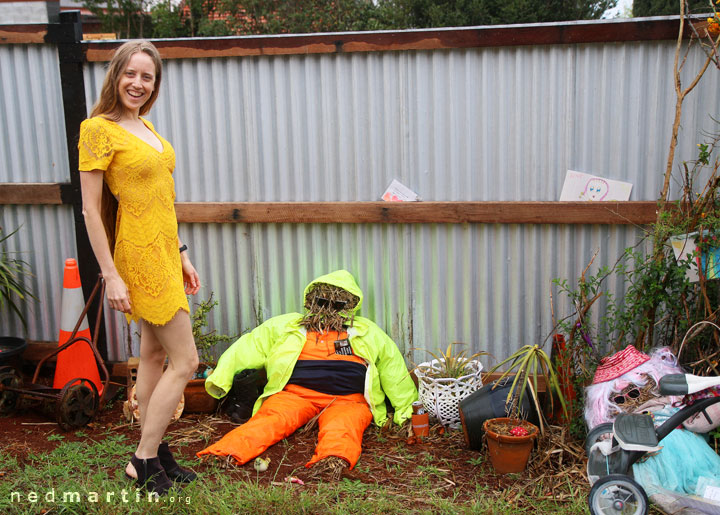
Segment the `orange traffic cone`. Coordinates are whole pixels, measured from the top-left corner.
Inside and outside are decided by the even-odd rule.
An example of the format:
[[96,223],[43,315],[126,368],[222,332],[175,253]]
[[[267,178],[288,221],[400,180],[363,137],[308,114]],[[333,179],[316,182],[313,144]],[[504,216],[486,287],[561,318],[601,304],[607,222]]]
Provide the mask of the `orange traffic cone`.
[[[53,388],[60,389],[73,379],[80,378],[87,378],[96,386],[98,393],[102,394],[103,388],[94,354],[88,343],[84,341],[77,341],[58,354],[56,368],[54,377]],[[85,305],[78,268],[76,260],[71,258],[65,261],[61,315],[61,325],[59,335],[59,347],[69,341],[73,330]],[[92,340],[86,315],[84,316],[75,336],[83,337]]]

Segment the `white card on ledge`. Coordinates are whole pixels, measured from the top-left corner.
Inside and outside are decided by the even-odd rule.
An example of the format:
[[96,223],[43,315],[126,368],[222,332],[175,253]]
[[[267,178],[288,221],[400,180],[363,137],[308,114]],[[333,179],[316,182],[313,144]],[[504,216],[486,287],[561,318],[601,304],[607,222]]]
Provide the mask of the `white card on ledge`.
[[632,183],[623,182],[604,178],[571,170],[568,169],[560,197],[560,201],[625,201],[629,200],[632,188]]
[[393,180],[386,190],[382,197],[382,200],[387,201],[417,201],[421,199],[417,194],[401,183],[394,179]]

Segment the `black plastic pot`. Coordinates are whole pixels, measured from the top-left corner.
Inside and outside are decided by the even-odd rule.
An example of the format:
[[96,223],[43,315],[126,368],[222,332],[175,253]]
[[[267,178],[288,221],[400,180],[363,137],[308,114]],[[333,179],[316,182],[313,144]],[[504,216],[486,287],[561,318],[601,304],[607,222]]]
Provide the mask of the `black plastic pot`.
[[0,364],[6,364],[10,359],[23,353],[27,346],[26,340],[16,337],[0,336]]
[[[466,443],[471,450],[480,450],[482,445],[483,429],[484,422],[489,419],[507,417],[506,404],[508,392],[511,388],[514,377],[505,377],[502,382],[496,381],[488,384],[460,401],[459,406],[460,416]],[[531,390],[527,387],[521,403],[520,412],[531,423],[538,425],[538,414],[531,400]]]

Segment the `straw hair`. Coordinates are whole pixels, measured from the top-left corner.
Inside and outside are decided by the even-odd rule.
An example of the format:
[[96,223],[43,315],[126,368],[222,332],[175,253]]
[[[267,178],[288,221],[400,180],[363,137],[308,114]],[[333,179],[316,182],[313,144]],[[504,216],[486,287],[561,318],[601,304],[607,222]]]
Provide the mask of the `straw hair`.
[[155,82],[153,91],[147,101],[140,109],[139,114],[143,115],[149,112],[159,93],[162,75],[162,62],[158,50],[151,42],[144,40],[133,40],[125,43],[117,49],[109,64],[98,101],[94,106],[91,112],[91,117],[102,115],[116,121],[120,118],[123,108],[119,98],[118,84],[122,74],[132,56],[141,51],[151,57],[155,66]]

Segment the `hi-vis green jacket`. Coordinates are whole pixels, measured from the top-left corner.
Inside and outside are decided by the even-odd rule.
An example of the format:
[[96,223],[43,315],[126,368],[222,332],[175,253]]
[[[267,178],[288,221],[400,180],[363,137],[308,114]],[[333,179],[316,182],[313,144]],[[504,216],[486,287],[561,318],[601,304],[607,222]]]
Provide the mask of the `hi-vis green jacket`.
[[[283,390],[291,375],[297,360],[306,341],[306,329],[299,324],[303,316],[299,313],[290,313],[271,318],[238,340],[221,356],[215,369],[205,382],[207,392],[217,399],[229,392],[235,374],[245,369],[266,369],[268,383],[254,407],[253,414],[257,412],[264,399]],[[412,403],[418,399],[417,391],[400,352],[393,340],[373,322],[366,318],[355,315],[352,326],[347,331],[351,346],[355,354],[364,359],[367,365],[364,394],[377,425],[384,425],[387,419],[385,400],[386,395],[395,409],[394,423],[401,424],[412,416]],[[362,303],[363,295],[353,276],[344,269],[317,278],[305,288],[304,297],[315,283],[323,283],[337,286],[357,296],[361,299],[353,311],[358,311]]]

